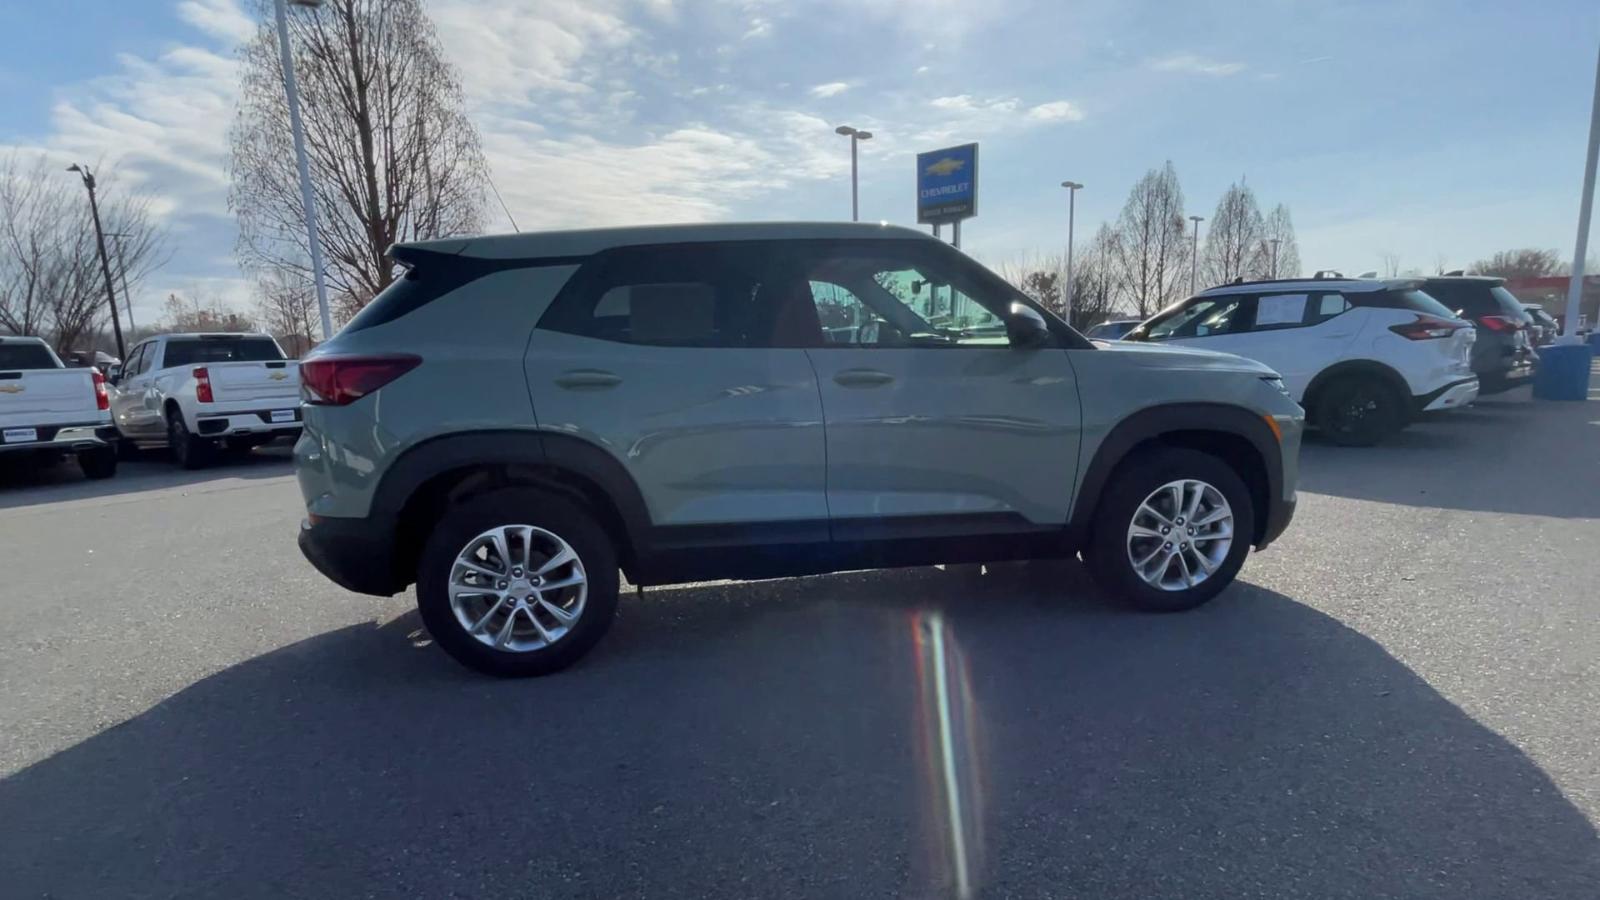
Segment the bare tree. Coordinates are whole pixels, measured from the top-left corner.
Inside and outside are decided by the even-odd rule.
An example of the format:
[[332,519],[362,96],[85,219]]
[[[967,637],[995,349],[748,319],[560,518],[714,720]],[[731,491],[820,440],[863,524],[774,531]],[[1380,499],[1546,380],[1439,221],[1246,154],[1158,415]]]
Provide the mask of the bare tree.
[[1116,226],[1116,240],[1107,248],[1114,252],[1119,276],[1130,302],[1141,317],[1148,315],[1177,297],[1186,288],[1190,245],[1186,238],[1183,194],[1173,165],[1169,160],[1161,170],[1150,169],[1131,190]]
[[1399,255],[1392,251],[1382,251],[1380,255],[1381,264],[1380,273],[1385,277],[1393,278],[1399,275],[1401,271],[1401,267]]
[[[1116,244],[1117,235],[1109,225],[1102,224],[1088,244],[1076,249],[1072,278],[1072,308],[1069,323],[1079,330],[1084,330],[1116,314],[1118,302],[1123,290]],[[1067,279],[1064,256],[1055,254],[1042,257],[1026,257],[1000,264],[996,269],[1000,274],[1025,294],[1058,315],[1062,313],[1065,300]]]
[[166,330],[176,332],[248,332],[257,330],[255,324],[246,316],[229,308],[218,297],[197,290],[186,296],[173,293],[169,295],[164,305],[165,312],[164,323]]
[[[292,16],[291,27],[307,146],[331,288],[344,315],[352,315],[394,279],[394,266],[385,254],[393,243],[477,230],[482,218],[485,165],[477,131],[465,113],[461,88],[420,0],[328,0],[321,8]],[[239,254],[243,268],[266,280],[289,276],[311,283],[303,213],[290,136],[279,51],[265,0],[256,0],[261,25],[244,47],[240,108],[230,135],[232,182],[230,205],[240,220]]]
[[310,286],[293,274],[279,269],[265,270],[257,279],[255,312],[261,326],[275,337],[290,355],[297,357],[309,350],[319,317],[314,294]]
[[1520,278],[1545,277],[1559,274],[1563,269],[1563,261],[1558,251],[1526,248],[1497,252],[1489,257],[1473,263],[1468,270],[1476,274],[1492,275],[1504,278]]
[[1258,257],[1263,266],[1259,274],[1267,278],[1290,278],[1299,276],[1302,267],[1293,225],[1288,208],[1280,203],[1275,206],[1264,222],[1262,243]]
[[[82,341],[93,338],[109,315],[106,289],[87,203],[72,183],[64,183],[59,169],[41,157],[29,163],[15,153],[0,160],[0,326],[13,333],[43,336],[63,352],[81,348]],[[108,173],[100,178],[102,221],[107,232],[122,234],[120,257],[112,259],[115,274],[126,268],[126,280],[118,279],[114,288],[120,296],[125,287],[136,287],[146,274],[164,261],[165,233],[154,222],[145,199],[116,189],[114,177]]]
[[1264,244],[1265,225],[1252,190],[1241,181],[1230,186],[1218,203],[1209,225],[1201,267],[1210,284],[1224,284],[1241,277],[1252,277],[1265,269],[1262,259]]

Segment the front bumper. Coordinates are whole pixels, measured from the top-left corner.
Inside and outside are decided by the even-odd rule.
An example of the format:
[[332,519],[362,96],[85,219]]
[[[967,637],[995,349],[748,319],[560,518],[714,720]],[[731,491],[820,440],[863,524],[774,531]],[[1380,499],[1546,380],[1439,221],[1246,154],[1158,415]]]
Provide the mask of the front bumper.
[[1292,521],[1298,501],[1277,499],[1269,507],[1264,530],[1260,539],[1255,544],[1257,550],[1264,549],[1282,535]]
[[1429,412],[1455,408],[1467,405],[1476,399],[1480,391],[1479,379],[1474,376],[1449,383],[1435,390],[1414,398],[1415,409],[1420,412]]
[[26,451],[68,453],[85,452],[113,446],[118,437],[114,425],[99,423],[90,424],[34,426],[38,440],[23,442],[0,442],[0,453]]
[[409,582],[397,572],[394,550],[395,522],[384,517],[377,516],[365,518],[312,517],[302,522],[298,539],[299,548],[308,561],[326,577],[350,591],[377,596],[391,596],[404,590]]

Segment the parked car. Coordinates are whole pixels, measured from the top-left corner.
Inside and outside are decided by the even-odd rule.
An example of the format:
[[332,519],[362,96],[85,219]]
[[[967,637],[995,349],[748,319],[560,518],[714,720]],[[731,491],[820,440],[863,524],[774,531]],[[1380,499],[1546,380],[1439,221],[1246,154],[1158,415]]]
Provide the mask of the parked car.
[[1524,310],[1532,320],[1531,342],[1535,348],[1546,346],[1554,342],[1560,335],[1560,325],[1555,318],[1545,311],[1541,304],[1522,304]]
[[[398,245],[390,252],[409,271],[303,362],[305,430],[294,450],[297,475],[308,512],[298,542],[313,566],[347,589],[386,597],[417,583],[417,605],[434,641],[466,666],[501,675],[542,675],[578,660],[608,629],[617,602],[619,566],[633,585],[798,575],[850,569],[1082,555],[1108,591],[1141,609],[1179,610],[1208,601],[1233,579],[1249,549],[1273,542],[1292,517],[1302,415],[1270,369],[1237,357],[1142,344],[1094,345],[958,250],[917,231],[877,225],[768,223],[639,228],[453,239]],[[823,298],[876,328],[824,334],[817,307]],[[954,295],[963,311],[960,331],[928,322]]]
[[139,448],[169,446],[178,462],[188,469],[209,464],[220,446],[239,452],[300,431],[299,364],[288,360],[270,335],[237,333],[157,335],[138,344],[112,380],[111,401],[116,427],[124,441]]
[[105,379],[99,370],[92,368],[67,369],[47,343],[36,337],[0,337],[0,454],[9,459],[23,458],[34,462],[51,462],[73,455],[85,476],[92,479],[110,478],[117,470],[116,434],[111,422]]
[[67,353],[63,363],[69,367],[96,367],[103,373],[109,372],[111,367],[119,364],[120,360],[110,354],[100,351],[75,350]]
[[1120,340],[1141,323],[1141,319],[1116,319],[1102,322],[1093,326],[1087,331],[1086,336],[1094,340]]
[[1529,338],[1533,320],[1520,303],[1504,286],[1504,279],[1484,276],[1436,276],[1423,279],[1421,288],[1461,317],[1472,322],[1476,328],[1477,340],[1473,350],[1472,369],[1479,376],[1481,393],[1486,395],[1502,392],[1529,382],[1538,357]]
[[1247,282],[1215,287],[1167,308],[1131,332],[1125,340],[1163,343],[1238,354],[1262,362],[1278,372],[1291,396],[1306,408],[1308,421],[1337,443],[1355,446],[1371,445],[1408,424],[1419,413],[1468,405],[1478,394],[1478,381],[1470,365],[1474,336],[1472,327],[1421,290],[1416,279],[1355,279],[1328,277]]

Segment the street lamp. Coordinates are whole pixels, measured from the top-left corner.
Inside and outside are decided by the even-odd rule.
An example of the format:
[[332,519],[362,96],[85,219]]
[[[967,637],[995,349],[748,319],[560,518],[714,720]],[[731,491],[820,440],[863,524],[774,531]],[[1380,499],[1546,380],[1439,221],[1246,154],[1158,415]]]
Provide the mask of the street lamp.
[[1066,269],[1066,277],[1067,283],[1065,289],[1063,310],[1065,319],[1070,326],[1072,308],[1074,296],[1073,263],[1075,211],[1075,197],[1076,191],[1083,188],[1083,184],[1070,181],[1063,181],[1060,186],[1069,191],[1069,226],[1067,246]]
[[[310,261],[318,302],[324,341],[331,338],[333,333],[323,267],[322,250],[318,233],[315,203],[300,111],[298,93],[289,38],[285,0],[275,0],[275,15],[288,109],[298,171],[308,238]],[[289,4],[314,10],[322,5],[322,0],[287,0]]]
[[1193,244],[1191,258],[1191,285],[1189,294],[1193,295],[1196,291],[1198,256],[1198,247],[1199,225],[1205,218],[1196,215],[1192,215],[1188,218],[1194,223]]
[[859,130],[850,126],[839,126],[836,130],[837,134],[849,136],[851,140],[851,184],[852,206],[852,221],[859,221],[858,182],[858,142],[872,139],[872,133],[864,130]]
[[1270,278],[1275,279],[1278,277],[1278,270],[1277,266],[1278,256],[1278,249],[1281,242],[1280,238],[1273,238],[1268,241],[1271,245]]
[[96,194],[96,181],[91,171],[85,166],[73,163],[66,171],[78,173],[88,193],[97,241],[98,253],[111,312],[115,339],[119,358],[125,360],[126,356],[119,315],[116,304],[112,277],[109,265],[104,234],[98,210]]

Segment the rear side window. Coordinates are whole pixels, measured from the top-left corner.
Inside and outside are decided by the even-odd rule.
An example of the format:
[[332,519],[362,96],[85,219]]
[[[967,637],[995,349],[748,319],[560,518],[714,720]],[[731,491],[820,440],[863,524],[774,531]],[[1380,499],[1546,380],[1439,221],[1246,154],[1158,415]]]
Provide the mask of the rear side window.
[[1414,289],[1386,290],[1352,295],[1356,306],[1391,309],[1399,309],[1442,318],[1455,318],[1456,314],[1451,308],[1435,298],[1433,288],[1428,291]]
[[1447,308],[1453,317],[1458,312],[1468,318],[1474,318],[1486,315],[1505,315],[1498,301],[1486,283],[1460,282],[1429,282],[1424,285],[1425,292]]
[[612,249],[596,256],[565,287],[538,324],[540,328],[616,342],[660,346],[724,348],[748,346],[754,296],[759,285],[763,253],[750,248],[706,244]]
[[61,364],[47,347],[41,344],[0,342],[0,370],[37,369],[47,369],[62,368]]
[[166,345],[162,366],[166,368],[224,362],[279,361],[285,358],[274,341],[265,337],[202,337],[169,340]]
[[1498,285],[1490,288],[1489,292],[1494,298],[1500,308],[1500,314],[1517,318],[1531,318],[1531,314],[1523,306],[1511,292],[1504,287]]

